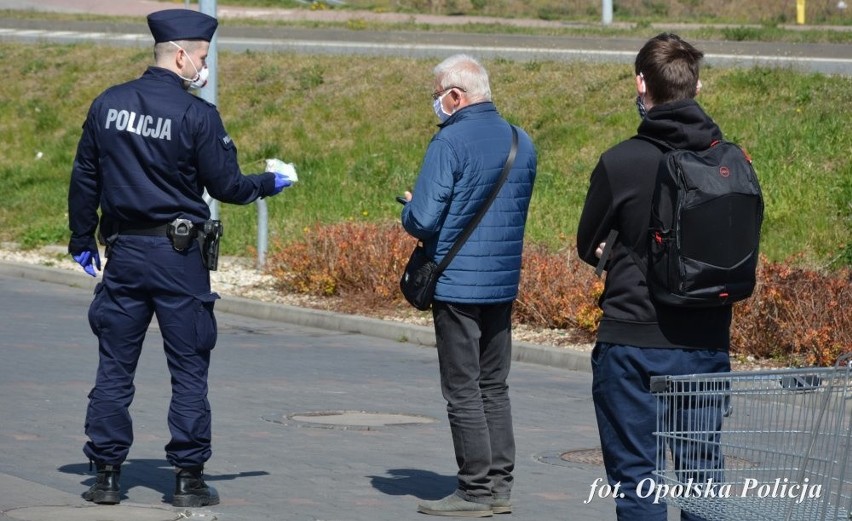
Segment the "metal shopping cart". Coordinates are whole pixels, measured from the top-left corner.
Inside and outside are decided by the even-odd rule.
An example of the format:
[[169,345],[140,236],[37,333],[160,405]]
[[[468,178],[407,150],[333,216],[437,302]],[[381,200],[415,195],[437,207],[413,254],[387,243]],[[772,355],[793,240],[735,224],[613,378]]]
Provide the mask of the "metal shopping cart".
[[852,373],[847,354],[834,368],[820,368],[654,377],[651,382],[651,391],[657,398],[657,462],[654,483],[642,492],[668,504],[710,520],[766,521],[850,521],[852,515]]

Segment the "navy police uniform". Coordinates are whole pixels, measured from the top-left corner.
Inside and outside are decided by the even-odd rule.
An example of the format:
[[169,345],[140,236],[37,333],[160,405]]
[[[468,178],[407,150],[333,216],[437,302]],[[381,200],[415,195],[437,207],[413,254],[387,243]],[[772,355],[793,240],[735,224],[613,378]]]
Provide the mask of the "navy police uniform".
[[[211,215],[202,195],[205,187],[216,200],[243,205],[276,192],[274,173],[244,176],[238,168],[236,147],[226,132],[216,107],[186,91],[185,80],[167,68],[150,67],[137,79],[108,89],[93,102],[86,118],[73,167],[69,190],[70,252],[73,256],[87,250],[97,252],[96,234],[101,208],[100,231],[107,244],[108,260],[89,311],[90,326],[99,340],[99,363],[95,385],[90,393],[85,428],[89,440],[83,449],[87,457],[99,465],[119,465],[125,460],[134,437],[128,409],[134,396],[134,375],[146,332],[154,314],[159,322],[172,383],[172,397],[167,419],[172,438],[165,448],[168,461],[177,468],[201,467],[211,456],[211,418],[207,382],[210,353],[216,343],[217,331],[213,308],[217,295],[211,292],[208,269],[204,265],[198,241],[192,240],[186,250],[176,251],[163,226],[179,217],[201,226]],[[175,9],[150,14],[149,25],[157,43],[179,40],[210,40],[217,26],[216,19],[194,11]]]

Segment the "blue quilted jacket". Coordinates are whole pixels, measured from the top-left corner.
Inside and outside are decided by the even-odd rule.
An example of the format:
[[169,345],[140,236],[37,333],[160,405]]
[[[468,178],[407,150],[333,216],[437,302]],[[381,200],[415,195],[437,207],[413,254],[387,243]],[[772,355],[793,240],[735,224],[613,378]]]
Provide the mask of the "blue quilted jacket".
[[[492,102],[484,102],[465,107],[454,114],[443,124],[428,146],[422,166],[414,188],[412,201],[403,207],[401,220],[406,231],[423,242],[427,252],[436,262],[440,262],[489,194],[499,178],[510,149],[512,139],[510,126],[500,115]],[[438,301],[468,304],[492,304],[516,300],[520,276],[524,230],[537,167],[536,151],[529,136],[518,128],[518,150],[514,165],[497,198],[473,233],[438,280],[435,297]]]

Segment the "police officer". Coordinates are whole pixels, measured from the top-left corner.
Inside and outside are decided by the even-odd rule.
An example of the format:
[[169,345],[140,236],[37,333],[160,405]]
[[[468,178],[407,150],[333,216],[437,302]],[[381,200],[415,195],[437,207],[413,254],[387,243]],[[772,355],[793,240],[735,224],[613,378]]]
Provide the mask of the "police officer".
[[155,40],[154,64],[138,79],[105,90],[90,106],[74,161],[69,190],[70,254],[92,277],[101,266],[95,235],[101,209],[99,235],[106,244],[108,260],[88,313],[89,323],[99,342],[99,364],[86,415],[84,454],[97,466],[97,481],[82,497],[97,504],[117,504],[120,500],[120,467],[128,455],[133,436],[129,407],[134,395],[134,375],[148,325],[155,314],[162,334],[173,391],[167,418],[172,440],[165,446],[167,459],[177,470],[173,506],[194,507],[218,504],[218,493],[202,479],[203,466],[211,456],[211,419],[207,380],[210,357],[217,335],[213,306],[218,295],[211,292],[208,269],[198,239],[211,215],[202,195],[205,188],[215,199],[240,205],[278,193],[291,182],[286,175],[271,172],[245,176],[238,167],[236,147],[225,130],[217,108],[187,91],[205,85],[208,72],[205,61],[218,20],[197,11],[173,8],[149,14],[147,22]]

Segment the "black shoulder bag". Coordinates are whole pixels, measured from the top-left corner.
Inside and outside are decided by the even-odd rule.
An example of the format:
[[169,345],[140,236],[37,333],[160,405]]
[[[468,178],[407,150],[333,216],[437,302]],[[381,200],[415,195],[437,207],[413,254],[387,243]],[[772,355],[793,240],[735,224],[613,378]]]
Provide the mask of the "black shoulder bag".
[[462,232],[442,261],[438,264],[428,257],[421,241],[418,243],[411,255],[400,281],[400,289],[406,299],[411,305],[420,310],[426,310],[431,307],[438,278],[461,248],[484,216],[490,206],[496,198],[506,180],[514,162],[517,150],[518,137],[516,128],[511,126],[513,137],[512,145],[500,177],[489,196]]

